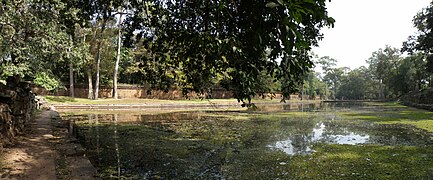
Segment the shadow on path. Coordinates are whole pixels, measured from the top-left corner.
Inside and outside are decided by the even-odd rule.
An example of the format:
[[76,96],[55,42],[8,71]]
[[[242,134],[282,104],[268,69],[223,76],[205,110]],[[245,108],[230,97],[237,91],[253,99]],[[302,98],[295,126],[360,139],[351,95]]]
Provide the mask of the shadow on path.
[[44,111],[40,114],[29,124],[25,135],[17,138],[17,144],[12,147],[4,148],[2,163],[3,167],[0,171],[0,179],[17,179],[46,180],[59,179],[56,175],[56,163],[61,157],[65,157],[68,162],[66,167],[69,171],[67,179],[95,179],[96,171],[87,159],[83,156],[74,156],[68,157],[63,153],[68,149],[55,150],[62,146],[69,149],[71,148],[66,145],[71,145],[67,143],[56,143],[56,139],[62,138],[65,139],[64,137],[57,137],[53,136],[52,120],[59,120],[58,112],[51,111]]

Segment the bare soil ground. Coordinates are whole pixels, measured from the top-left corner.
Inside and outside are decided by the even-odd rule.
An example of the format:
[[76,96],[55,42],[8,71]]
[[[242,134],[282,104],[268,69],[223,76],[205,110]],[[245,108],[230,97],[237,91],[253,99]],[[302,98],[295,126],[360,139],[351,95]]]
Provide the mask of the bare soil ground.
[[18,137],[17,142],[14,146],[10,147],[4,148],[2,154],[2,163],[0,171],[0,179],[42,179],[46,180],[57,179],[96,179],[96,169],[92,166],[87,158],[85,158],[84,149],[72,139],[68,135],[67,129],[57,127],[55,123],[60,124],[61,121],[55,121],[59,119],[57,112],[53,111],[43,111],[30,123],[24,136]]

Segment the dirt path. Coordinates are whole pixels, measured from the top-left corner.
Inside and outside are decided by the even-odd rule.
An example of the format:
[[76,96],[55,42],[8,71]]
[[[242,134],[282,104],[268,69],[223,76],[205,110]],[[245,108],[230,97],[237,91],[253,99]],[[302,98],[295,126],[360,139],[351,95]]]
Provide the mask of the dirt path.
[[9,148],[5,148],[4,157],[3,161],[5,168],[2,172],[1,179],[56,179],[55,160],[57,153],[47,140],[54,137],[51,132],[51,127],[50,122],[53,111],[43,111],[30,125],[29,132],[24,136],[18,138],[16,146]]
[[95,179],[96,175],[96,170],[91,164],[84,154],[84,149],[77,143],[73,143],[68,135],[67,129],[57,127],[52,125],[52,123],[62,124],[58,116],[58,113],[54,111],[44,111],[36,117],[34,121],[29,124],[28,130],[24,136],[18,137],[16,146],[4,148],[4,156],[2,161],[3,169],[0,169],[0,179],[46,180],[59,179]]

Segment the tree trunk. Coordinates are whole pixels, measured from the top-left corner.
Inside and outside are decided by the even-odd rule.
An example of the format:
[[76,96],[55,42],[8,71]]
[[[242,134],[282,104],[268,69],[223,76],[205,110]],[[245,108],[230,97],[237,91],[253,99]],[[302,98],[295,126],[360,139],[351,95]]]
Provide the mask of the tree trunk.
[[116,156],[117,162],[117,176],[120,180],[121,173],[121,169],[120,152],[119,143],[118,126],[117,124],[118,120],[118,114],[114,114],[114,121],[115,125],[114,136],[113,138],[115,143]]
[[100,65],[101,59],[100,55],[101,57],[100,50],[100,45],[98,45],[97,59],[96,70],[96,78],[95,83],[94,98],[92,99],[97,100],[98,98],[99,93],[99,89],[100,73]]
[[430,87],[433,87],[433,79],[431,75],[430,74],[430,78],[428,79],[430,79],[429,84]]
[[74,80],[73,76],[74,76],[73,64],[74,63],[70,62],[69,67],[69,78],[70,88],[69,86],[70,92],[70,97],[74,98]]
[[91,70],[90,67],[87,71],[88,83],[88,99],[92,99],[94,98],[93,93],[93,83]]
[[333,93],[334,91],[333,96],[334,100],[337,100],[336,96],[337,94],[337,90],[336,83],[334,80]]
[[[94,95],[94,99],[97,100],[99,95],[99,90],[100,72],[101,54],[101,45],[102,45],[101,41],[99,41],[97,47],[97,56],[96,73],[95,88]],[[100,35],[102,35],[103,34],[106,27],[106,23],[108,20],[109,19],[104,19],[102,26],[101,25],[101,30]],[[102,36],[98,37],[101,38],[101,37]]]
[[304,91],[304,82],[302,85],[301,95],[301,99],[300,97],[301,101],[303,101]]
[[325,83],[325,88],[324,95],[326,99],[324,100],[328,100],[329,99],[327,94],[328,88],[327,83]]
[[117,84],[117,77],[119,66],[120,59],[121,45],[121,26],[122,16],[121,12],[119,12],[120,16],[119,14],[118,31],[117,53],[115,67],[114,71],[113,84],[113,97],[114,99],[118,99]]
[[74,96],[74,72],[72,60],[70,58],[71,49],[72,48],[68,47],[67,52],[67,58],[69,61],[69,82],[70,88],[69,86],[70,93],[70,97],[74,98],[75,94]]
[[383,86],[382,79],[380,79],[379,82],[380,87],[378,88],[380,88],[379,91],[379,99],[383,99],[384,94],[383,93]]
[[[66,55],[69,62],[69,85],[70,97],[74,98],[75,94],[74,96],[74,72],[72,59],[70,58],[71,48],[72,44],[69,44],[69,47],[67,49]],[[72,42],[72,39],[70,35],[69,38],[70,42]]]

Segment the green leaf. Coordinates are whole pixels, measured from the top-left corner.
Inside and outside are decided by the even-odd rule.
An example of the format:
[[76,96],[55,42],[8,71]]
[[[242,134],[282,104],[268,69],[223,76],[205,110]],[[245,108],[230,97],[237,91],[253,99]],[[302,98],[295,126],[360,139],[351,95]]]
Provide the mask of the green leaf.
[[266,7],[270,8],[274,8],[280,6],[274,2],[270,2],[266,4]]

